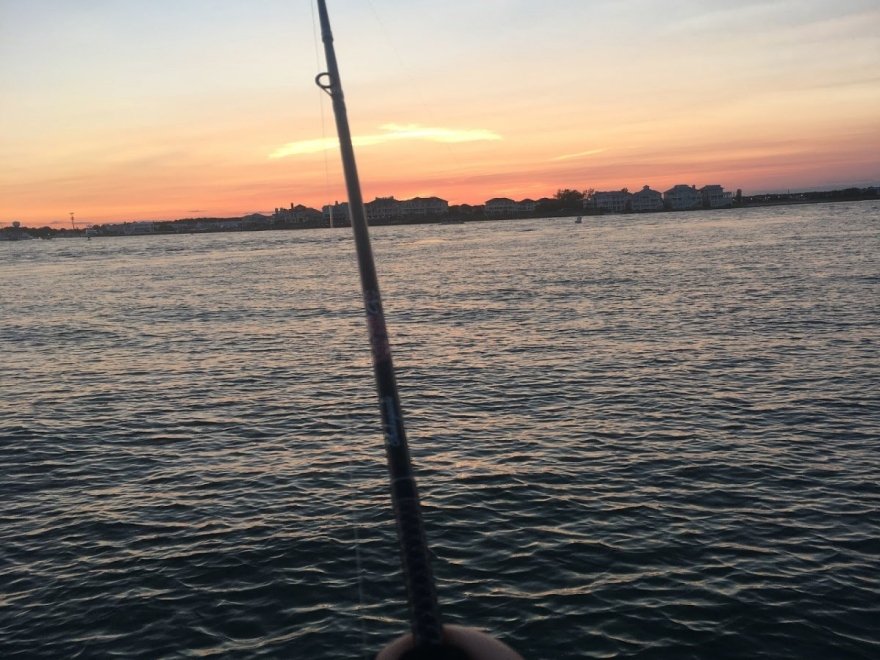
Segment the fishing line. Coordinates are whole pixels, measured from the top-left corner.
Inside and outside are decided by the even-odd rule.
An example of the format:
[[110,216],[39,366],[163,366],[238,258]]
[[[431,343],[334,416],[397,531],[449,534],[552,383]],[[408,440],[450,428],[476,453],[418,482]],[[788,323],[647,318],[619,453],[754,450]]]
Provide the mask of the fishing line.
[[[361,523],[356,507],[351,505],[349,515],[353,535],[358,598],[356,612],[360,630],[361,657],[367,660],[372,656],[368,649],[366,636],[365,609],[365,595],[360,532]],[[321,42],[317,18],[315,11],[315,4],[310,2],[311,13],[313,26],[313,40],[315,51],[316,70],[320,70],[322,66],[321,59]],[[317,88],[322,129],[322,141],[327,142],[326,115],[326,101],[325,94]],[[348,489],[351,494],[355,494],[354,473],[354,466],[351,453],[347,452],[347,475]],[[325,176],[325,196],[330,204],[329,150],[324,148],[323,153]],[[350,412],[345,413],[345,427],[348,432],[353,428]],[[332,227],[332,204],[329,209]],[[351,497],[348,501],[353,501],[355,497]]]
[[[315,2],[309,2],[310,7],[313,27],[313,42],[315,53],[315,70],[320,70],[323,65],[321,60],[322,48],[318,19],[315,12]],[[334,197],[331,192],[331,186],[329,173],[330,167],[329,153],[330,149],[322,149],[323,154],[324,168],[325,175],[324,192],[325,198],[329,207],[330,219],[330,225],[333,226],[333,206],[332,202]],[[322,143],[326,145],[327,139],[327,118],[326,95],[319,89],[314,92],[318,95],[319,103],[319,112],[321,119],[321,131]]]
[[[361,642],[361,656],[366,660],[372,656],[368,650],[366,638],[366,627],[364,618],[365,604],[363,577],[362,560],[360,548],[361,544],[360,535],[360,521],[356,507],[351,505],[350,517],[353,530],[355,553],[355,560],[357,575],[358,603],[356,610],[360,626]],[[347,456],[347,471],[348,485],[350,493],[355,494],[354,473],[354,466],[351,452],[345,452]],[[346,412],[345,418],[347,431],[353,428],[350,413]],[[351,501],[355,500],[352,496]]]
[[332,100],[347,191],[349,216],[353,232],[368,332],[373,360],[373,369],[382,425],[392,505],[395,515],[402,570],[408,596],[411,628],[416,648],[441,648],[443,635],[441,620],[417,487],[410,456],[375,262],[373,256],[362,193],[356,166],[351,134],[325,0],[318,0],[322,39],[325,53],[326,70],[316,76],[315,82]]

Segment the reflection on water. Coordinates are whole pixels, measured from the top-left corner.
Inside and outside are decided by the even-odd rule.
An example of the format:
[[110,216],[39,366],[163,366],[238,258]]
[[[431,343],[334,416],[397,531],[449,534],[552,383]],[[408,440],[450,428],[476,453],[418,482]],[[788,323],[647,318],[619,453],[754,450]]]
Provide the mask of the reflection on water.
[[[634,657],[873,658],[880,654],[873,618],[877,603],[880,403],[878,213],[869,203],[720,212],[511,222],[378,228],[373,233],[411,442],[418,470],[444,610],[450,620],[488,627],[531,658]],[[4,657],[356,657],[364,628],[370,651],[406,627],[371,373],[351,238],[344,230],[0,243],[0,318],[3,328],[0,466],[5,490],[0,509],[0,654]],[[364,601],[358,599],[355,526],[360,540]]]

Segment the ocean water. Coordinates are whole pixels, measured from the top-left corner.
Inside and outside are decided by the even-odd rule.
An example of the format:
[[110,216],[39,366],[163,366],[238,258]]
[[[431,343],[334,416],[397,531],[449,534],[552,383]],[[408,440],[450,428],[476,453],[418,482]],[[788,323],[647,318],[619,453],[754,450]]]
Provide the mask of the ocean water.
[[[488,629],[531,659],[626,658],[878,658],[880,650],[880,205],[868,202],[672,214],[478,223],[375,228],[372,232],[406,417],[445,619]],[[384,457],[350,229],[0,243],[0,658],[351,658],[368,656],[408,627],[387,490]]]

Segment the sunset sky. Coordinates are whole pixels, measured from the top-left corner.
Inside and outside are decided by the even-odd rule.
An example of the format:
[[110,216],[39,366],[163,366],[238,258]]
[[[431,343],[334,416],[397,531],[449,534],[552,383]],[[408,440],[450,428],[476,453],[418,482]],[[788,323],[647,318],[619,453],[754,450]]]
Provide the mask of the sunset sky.
[[[328,0],[365,199],[437,195],[454,203],[481,203],[490,197],[539,198],[562,188],[599,190],[716,183],[745,193],[880,184],[880,4],[875,0],[666,0]],[[312,1],[299,0],[0,0],[0,226],[18,220],[29,226],[68,225],[70,210],[84,223],[268,212],[292,202],[316,207],[345,197],[330,101],[312,82],[324,66]]]

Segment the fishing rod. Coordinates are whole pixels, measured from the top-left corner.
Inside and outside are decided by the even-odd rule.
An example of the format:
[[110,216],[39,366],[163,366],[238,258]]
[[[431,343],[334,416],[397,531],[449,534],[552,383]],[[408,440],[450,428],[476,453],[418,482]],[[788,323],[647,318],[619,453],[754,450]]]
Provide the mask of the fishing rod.
[[348,209],[354,236],[382,422],[391,489],[391,497],[396,520],[402,566],[409,602],[411,628],[416,648],[441,650],[443,631],[418,494],[404,426],[389,340],[356,165],[347,113],[325,0],[317,0],[327,69],[315,78],[315,83],[331,97],[339,140],[348,197]]

